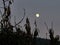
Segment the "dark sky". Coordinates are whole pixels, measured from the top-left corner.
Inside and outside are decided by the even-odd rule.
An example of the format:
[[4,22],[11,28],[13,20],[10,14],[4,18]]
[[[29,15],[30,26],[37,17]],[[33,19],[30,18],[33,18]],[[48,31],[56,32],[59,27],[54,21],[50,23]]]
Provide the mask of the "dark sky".
[[[24,18],[29,17],[31,23],[32,29],[33,32],[34,20],[36,19],[37,20],[37,24],[40,31],[39,34],[40,37],[45,38],[46,38],[46,33],[48,33],[48,32],[45,25],[44,24],[45,21],[50,29],[51,27],[51,23],[53,20],[53,27],[55,35],[59,35],[58,34],[60,35],[60,0],[14,0],[14,2],[11,7],[12,7],[12,20],[15,15],[16,16],[16,20],[17,22],[22,18],[23,14],[23,8],[27,9],[26,10],[26,17]],[[35,17],[35,14],[38,12],[40,15],[40,17],[38,18]],[[22,25],[21,23],[22,27],[25,23],[25,19],[24,19]],[[2,5],[2,1],[0,0],[1,1],[0,4],[2,7],[1,3]],[[48,36],[49,38],[49,33]],[[13,22],[14,21],[12,21],[12,22]]]

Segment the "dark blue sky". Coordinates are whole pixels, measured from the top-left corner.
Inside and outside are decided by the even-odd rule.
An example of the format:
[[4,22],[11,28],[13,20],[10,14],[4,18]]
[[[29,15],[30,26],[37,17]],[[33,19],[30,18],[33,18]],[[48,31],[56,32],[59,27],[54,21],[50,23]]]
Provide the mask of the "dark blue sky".
[[[26,10],[26,17],[24,18],[29,17],[31,24],[32,28],[32,32],[33,30],[34,21],[36,18],[38,27],[40,29],[39,36],[43,38],[46,38],[46,33],[45,35],[46,31],[48,34],[48,30],[47,32],[45,25],[44,24],[45,20],[48,25],[48,27],[51,27],[51,23],[53,20],[53,26],[55,34],[55,35],[59,34],[60,36],[60,0],[14,0],[14,3],[12,5],[12,20],[14,16],[16,16],[17,23],[22,17],[23,15],[23,8],[27,9]],[[35,13],[38,13],[36,12],[40,13],[40,17],[38,18],[35,17]],[[24,19],[22,25],[21,23],[22,27],[25,23],[25,19]],[[0,4],[2,7],[1,3],[2,5],[2,1],[0,0],[1,1]],[[49,33],[48,36],[49,38]],[[13,22],[14,21],[12,21],[12,22]]]

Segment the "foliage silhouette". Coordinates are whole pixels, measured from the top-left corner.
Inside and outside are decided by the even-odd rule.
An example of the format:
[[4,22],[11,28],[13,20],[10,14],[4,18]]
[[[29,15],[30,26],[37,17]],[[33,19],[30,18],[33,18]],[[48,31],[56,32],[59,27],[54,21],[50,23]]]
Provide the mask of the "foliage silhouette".
[[[28,17],[26,18],[25,30],[27,31],[25,32],[21,30],[21,27],[20,28],[18,27],[16,25],[17,25],[22,22],[25,16],[25,12],[24,12],[24,17],[22,18],[22,20],[17,23],[17,24],[15,24],[15,26],[11,25],[11,23],[10,24],[11,8],[10,8],[10,5],[12,4],[12,1],[11,0],[2,0],[3,1],[3,5],[4,5],[4,12],[2,16],[2,20],[0,21],[1,27],[0,28],[1,31],[0,31],[0,45],[36,45],[36,38],[38,36],[38,31],[37,31],[38,29],[37,29],[36,19],[34,24],[35,24],[35,31],[33,32],[34,34],[31,33],[31,26],[30,26],[30,22]],[[49,33],[50,35],[49,36],[50,37],[50,45],[58,45],[59,36],[58,35],[56,37],[54,37],[54,32],[52,32],[53,29],[49,29]],[[6,1],[8,1],[8,6],[6,7],[6,4],[5,4]],[[13,28],[15,28],[16,29],[16,32],[13,32]],[[25,11],[25,8],[24,11]],[[26,33],[26,32],[28,32]]]

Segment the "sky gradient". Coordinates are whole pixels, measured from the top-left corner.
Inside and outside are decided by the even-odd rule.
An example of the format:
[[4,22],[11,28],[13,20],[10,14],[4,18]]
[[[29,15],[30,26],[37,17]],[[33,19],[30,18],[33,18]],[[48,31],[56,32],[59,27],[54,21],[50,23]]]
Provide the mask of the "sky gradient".
[[[23,26],[24,26],[26,17],[29,17],[29,19],[31,23],[32,29],[32,33],[33,31],[34,27],[33,29],[34,25],[34,20],[36,19],[38,27],[40,31],[39,33],[39,37],[46,38],[46,33],[48,33],[48,32],[45,25],[44,24],[45,21],[50,29],[51,27],[51,23],[53,20],[53,27],[55,35],[60,35],[60,0],[14,0],[14,2],[11,6],[12,12],[11,16],[12,15],[12,19],[11,20],[13,19],[14,20],[14,18],[13,17],[16,16],[16,20],[18,23],[21,18],[22,18],[23,14],[23,8],[27,9],[26,10],[26,14],[25,18],[22,23],[23,24],[19,24]],[[38,18],[35,17],[35,15],[38,11],[39,15],[40,13],[40,17]],[[2,1],[0,0],[0,6],[2,6]],[[47,37],[49,38],[49,33]],[[13,22],[15,21],[12,21],[12,23]]]

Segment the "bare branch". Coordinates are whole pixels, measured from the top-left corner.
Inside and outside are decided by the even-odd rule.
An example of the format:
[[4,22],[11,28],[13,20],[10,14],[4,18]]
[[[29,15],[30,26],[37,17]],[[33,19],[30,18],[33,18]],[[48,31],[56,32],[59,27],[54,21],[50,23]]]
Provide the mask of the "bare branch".
[[23,17],[15,26],[21,23],[25,17],[25,9],[23,9],[24,11],[24,16]]
[[51,23],[51,29],[53,29],[53,20]]
[[2,13],[0,9],[1,18],[2,17]]
[[46,27],[47,29],[48,30],[49,30],[47,25],[45,21],[44,23]]

